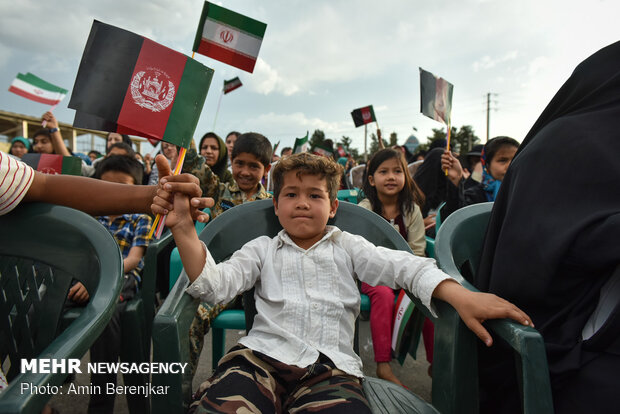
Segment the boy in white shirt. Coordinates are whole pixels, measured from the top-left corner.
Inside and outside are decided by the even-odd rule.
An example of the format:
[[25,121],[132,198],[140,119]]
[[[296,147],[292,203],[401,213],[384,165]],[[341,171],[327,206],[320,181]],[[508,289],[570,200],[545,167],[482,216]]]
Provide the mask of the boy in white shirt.
[[[197,395],[202,398],[193,404],[189,412],[226,412],[244,409],[248,412],[315,411],[341,413],[370,412],[360,381],[363,376],[361,359],[352,350],[355,320],[359,311],[360,299],[356,278],[372,285],[381,284],[408,289],[431,310],[431,296],[446,301],[456,309],[467,326],[489,346],[493,341],[481,322],[487,319],[508,317],[526,325],[532,325],[530,318],[515,306],[493,295],[470,292],[437,268],[434,261],[407,253],[374,246],[363,238],[327,225],[327,221],[336,214],[338,203],[336,197],[342,172],[339,165],[325,158],[303,153],[283,158],[273,171],[275,212],[284,230],[272,239],[264,236],[247,243],[228,260],[217,265],[194,231],[186,195],[174,193],[174,205],[167,218],[191,284],[186,291],[210,303],[224,303],[254,286],[257,312],[252,329],[221,361],[213,376],[201,386]],[[170,206],[166,200],[171,197],[164,192],[154,199],[154,204]]]

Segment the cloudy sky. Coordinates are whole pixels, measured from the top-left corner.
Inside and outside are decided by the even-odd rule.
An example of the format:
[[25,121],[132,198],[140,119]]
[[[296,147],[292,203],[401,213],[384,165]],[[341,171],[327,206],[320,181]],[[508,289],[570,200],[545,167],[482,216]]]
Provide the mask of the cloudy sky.
[[[329,138],[352,137],[355,148],[363,149],[363,128],[355,129],[350,114],[353,109],[372,104],[384,135],[396,132],[401,144],[413,131],[423,143],[432,130],[442,125],[419,114],[419,66],[454,83],[453,126],[472,125],[479,138],[486,138],[486,94],[491,93],[490,136],[509,135],[521,141],[541,111],[578,63],[597,50],[620,39],[617,19],[620,14],[620,3],[616,0],[401,0],[372,1],[226,0],[218,4],[266,23],[267,28],[254,74],[250,74],[200,55],[195,58],[216,71],[195,135],[196,139],[212,129],[223,80],[239,76],[245,86],[223,97],[214,131],[223,137],[231,130],[262,132],[274,143],[281,140],[281,146],[292,146],[295,138],[321,128]],[[31,72],[59,86],[72,89],[83,50],[93,19],[130,30],[190,56],[203,0],[58,0],[54,1],[0,0],[0,76],[4,85],[0,94],[0,109],[36,116],[48,110],[46,106],[26,100],[6,90],[18,72]],[[54,111],[59,120],[72,123],[75,111],[67,108],[68,96]]]

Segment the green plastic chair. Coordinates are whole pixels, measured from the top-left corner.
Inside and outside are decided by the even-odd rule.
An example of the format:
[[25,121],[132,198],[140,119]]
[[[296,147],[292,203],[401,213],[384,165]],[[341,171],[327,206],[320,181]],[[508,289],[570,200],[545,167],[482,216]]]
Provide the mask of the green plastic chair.
[[344,190],[339,190],[337,194],[337,199],[341,201],[346,201],[352,203],[357,204],[358,200],[358,191],[355,189],[342,189]]
[[[459,365],[458,358],[467,359],[467,355],[452,344],[455,340],[446,332],[454,332],[460,321],[457,313],[448,304],[438,301],[435,305],[441,318],[435,320],[417,298],[411,297],[417,307],[434,321],[436,330],[447,344],[436,344],[435,351],[433,397],[435,409],[407,390],[394,384],[374,378],[367,379],[364,383],[366,393],[374,412],[381,413],[416,412],[425,413],[435,412],[458,413],[463,402],[457,399],[473,397],[459,394],[455,388],[447,388],[446,384],[453,384],[452,378]],[[216,262],[224,259],[248,241],[260,235],[274,236],[282,229],[274,213],[271,199],[238,206],[226,212],[210,223],[199,238],[207,244]],[[153,329],[153,362],[184,362],[189,360],[189,326],[195,313],[198,301],[184,292],[189,282],[186,276],[182,275],[155,317]],[[378,245],[410,251],[406,241],[387,222],[372,212],[350,203],[341,203],[333,223],[342,229],[361,235]],[[191,398],[191,375],[187,373],[183,375],[153,375],[153,385],[169,386],[167,396],[152,395],[152,410],[156,413],[179,413],[185,411]],[[451,412],[443,407],[452,407]]]
[[[160,239],[151,241],[145,252],[141,286],[138,294],[128,301],[120,321],[122,333],[121,361],[132,363],[150,363],[152,325],[156,306],[156,291],[161,290],[161,282],[167,282],[167,270],[169,266],[170,254],[175,245],[171,232],[167,230]],[[149,399],[141,395],[128,393],[126,397],[130,413],[148,413],[150,409]],[[138,373],[128,373],[123,375],[124,384],[130,386],[147,386],[150,381],[150,375]],[[81,307],[76,307],[68,310],[63,314],[61,326],[65,327],[72,323],[85,309]]]
[[[10,362],[10,367],[6,373],[10,384],[0,395],[0,413],[39,413],[49,398],[48,394],[21,393],[20,383],[31,383],[37,386],[60,386],[68,374],[20,373],[20,359],[44,358],[65,359],[82,357],[104,329],[111,317],[120,292],[123,271],[121,254],[117,244],[109,232],[90,216],[69,208],[40,203],[21,205],[8,215],[0,217],[0,321],[0,363],[5,366]],[[73,279],[81,281],[90,293],[90,300],[76,320],[60,333],[60,322],[63,305]]]
[[[435,251],[438,264],[442,270],[452,276],[470,290],[477,291],[470,283],[479,266],[483,243],[493,203],[482,203],[465,207],[454,212],[443,223],[435,241]],[[502,338],[513,348],[518,371],[522,375],[519,379],[523,411],[525,413],[553,413],[553,405],[545,347],[542,336],[534,329],[505,319],[487,321],[486,325],[494,335]],[[461,387],[457,390],[476,397],[469,400],[470,405],[461,407],[461,412],[478,412],[477,349],[475,339],[470,334],[471,340],[467,339],[460,345],[466,347],[468,355],[464,375],[468,375],[472,380],[460,384],[447,378],[445,386]],[[435,333],[435,352],[445,352],[437,349],[437,344],[446,342],[440,336],[446,332]],[[468,330],[461,321],[458,332]],[[453,347],[449,352],[457,352]]]

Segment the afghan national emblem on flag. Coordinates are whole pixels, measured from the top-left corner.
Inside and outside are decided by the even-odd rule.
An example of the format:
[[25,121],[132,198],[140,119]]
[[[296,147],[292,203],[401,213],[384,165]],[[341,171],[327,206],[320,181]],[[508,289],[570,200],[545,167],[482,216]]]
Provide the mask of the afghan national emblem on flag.
[[98,21],[94,21],[82,58],[69,106],[77,111],[73,126],[142,136],[154,140],[163,140],[187,148],[191,142],[213,75],[213,70],[182,54],[136,34]]
[[351,113],[355,126],[358,127],[372,122],[376,122],[375,114],[372,105],[353,110]]
[[9,91],[28,99],[41,103],[51,105],[56,105],[65,97],[68,91],[44,80],[31,73],[24,74],[19,73],[9,88]]
[[453,85],[448,82],[444,79],[436,76],[429,72],[419,68],[420,72],[420,84],[421,110],[422,114],[450,126],[453,89]]
[[252,73],[257,59],[267,25],[264,23],[209,2],[205,1],[192,50],[201,54],[246,71]]
[[242,86],[242,83],[238,77],[236,77],[232,79],[227,81],[227,80],[224,81],[223,90],[224,94],[227,94],[238,88]]

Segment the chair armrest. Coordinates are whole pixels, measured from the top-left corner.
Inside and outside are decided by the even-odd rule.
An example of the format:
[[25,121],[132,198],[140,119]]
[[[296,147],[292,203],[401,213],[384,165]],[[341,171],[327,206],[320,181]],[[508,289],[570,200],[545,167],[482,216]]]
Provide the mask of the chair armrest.
[[[179,278],[158,312],[154,318],[152,335],[153,341],[153,362],[170,363],[189,363],[189,329],[199,303],[198,299],[193,298],[184,291],[190,282],[184,272]],[[166,395],[152,395],[152,413],[183,413],[187,411],[187,402],[191,400],[192,388],[192,376],[187,365],[183,375],[171,374],[156,374],[152,376],[153,385],[169,386]]]

